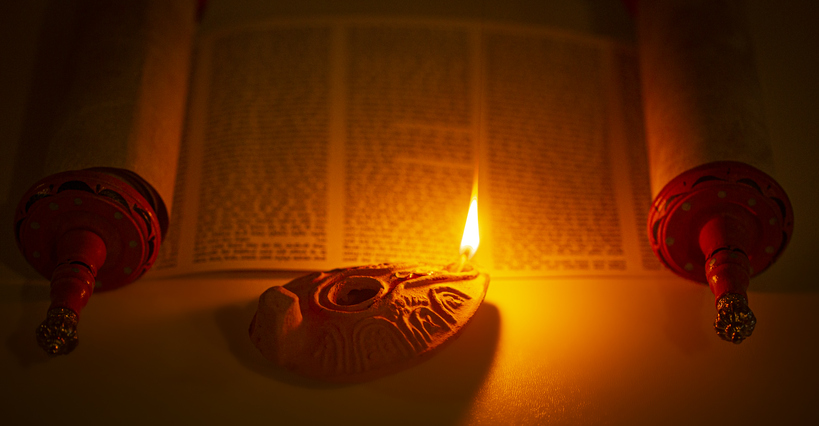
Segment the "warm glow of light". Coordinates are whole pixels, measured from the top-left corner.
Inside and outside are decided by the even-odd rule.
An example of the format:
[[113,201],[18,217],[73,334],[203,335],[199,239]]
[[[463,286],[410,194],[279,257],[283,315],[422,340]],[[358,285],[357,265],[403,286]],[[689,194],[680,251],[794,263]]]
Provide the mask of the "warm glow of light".
[[460,253],[463,255],[467,255],[469,260],[473,257],[479,245],[480,241],[478,221],[477,199],[477,195],[473,195],[471,201],[462,239],[460,249]]

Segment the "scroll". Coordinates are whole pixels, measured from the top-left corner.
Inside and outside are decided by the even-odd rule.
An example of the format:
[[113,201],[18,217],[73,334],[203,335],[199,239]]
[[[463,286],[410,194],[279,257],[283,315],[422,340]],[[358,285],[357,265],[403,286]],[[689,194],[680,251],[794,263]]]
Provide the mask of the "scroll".
[[760,273],[772,264],[786,247],[793,229],[793,212],[786,193],[774,179],[773,163],[750,38],[744,25],[741,2],[693,0],[656,1],[639,1],[637,12],[640,64],[651,184],[654,199],[648,219],[648,234],[654,252],[667,267],[682,277],[708,284],[715,296],[718,314],[715,323],[717,335],[738,344],[753,331],[756,320],[747,303],[747,289],[750,277]]
[[123,2],[87,0],[75,2],[52,2],[48,14],[59,17],[59,25],[44,28],[43,40],[53,72],[43,81],[35,81],[42,95],[33,107],[42,123],[37,142],[42,164],[41,179],[22,197],[15,218],[15,234],[18,246],[28,262],[51,283],[51,307],[37,334],[38,342],[49,354],[68,354],[77,344],[76,328],[79,315],[93,291],[112,289],[134,281],[152,266],[168,223],[168,212],[172,198],[185,104],[196,4],[192,1],[147,0]]

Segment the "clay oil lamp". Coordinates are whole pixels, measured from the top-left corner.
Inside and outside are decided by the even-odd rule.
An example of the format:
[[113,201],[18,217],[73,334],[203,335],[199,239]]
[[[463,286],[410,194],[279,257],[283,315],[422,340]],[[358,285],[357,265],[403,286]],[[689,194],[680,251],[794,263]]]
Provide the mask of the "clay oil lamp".
[[477,195],[473,195],[462,242],[460,261],[447,265],[436,265],[412,263],[390,263],[346,268],[314,273],[296,279],[283,286],[273,286],[262,294],[249,331],[251,340],[266,358],[283,368],[314,379],[336,382],[359,382],[390,374],[414,365],[428,358],[458,336],[483,302],[490,278],[468,262],[478,247]]

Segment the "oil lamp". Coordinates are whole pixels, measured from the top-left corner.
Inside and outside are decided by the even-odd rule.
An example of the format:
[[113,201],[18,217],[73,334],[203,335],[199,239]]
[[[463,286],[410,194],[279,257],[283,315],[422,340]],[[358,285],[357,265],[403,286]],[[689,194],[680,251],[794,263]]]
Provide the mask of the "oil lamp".
[[265,357],[279,366],[302,375],[322,380],[338,382],[360,382],[396,372],[426,359],[456,337],[473,316],[484,299],[489,281],[488,275],[480,272],[468,262],[478,246],[477,198],[473,196],[462,242],[460,261],[444,266],[410,263],[390,263],[346,268],[314,273],[294,280],[282,286],[271,287],[262,294],[249,330],[251,340]]

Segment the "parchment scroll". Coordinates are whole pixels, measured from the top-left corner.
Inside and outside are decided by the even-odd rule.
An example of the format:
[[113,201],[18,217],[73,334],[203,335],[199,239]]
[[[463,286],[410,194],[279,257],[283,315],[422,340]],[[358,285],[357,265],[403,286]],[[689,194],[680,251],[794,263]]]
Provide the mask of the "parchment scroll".
[[750,37],[745,26],[742,2],[727,0],[641,0],[637,15],[639,39],[642,90],[644,102],[652,194],[656,196],[663,186],[682,172],[713,161],[741,161],[773,175],[772,154],[764,117],[760,85],[757,76]]

